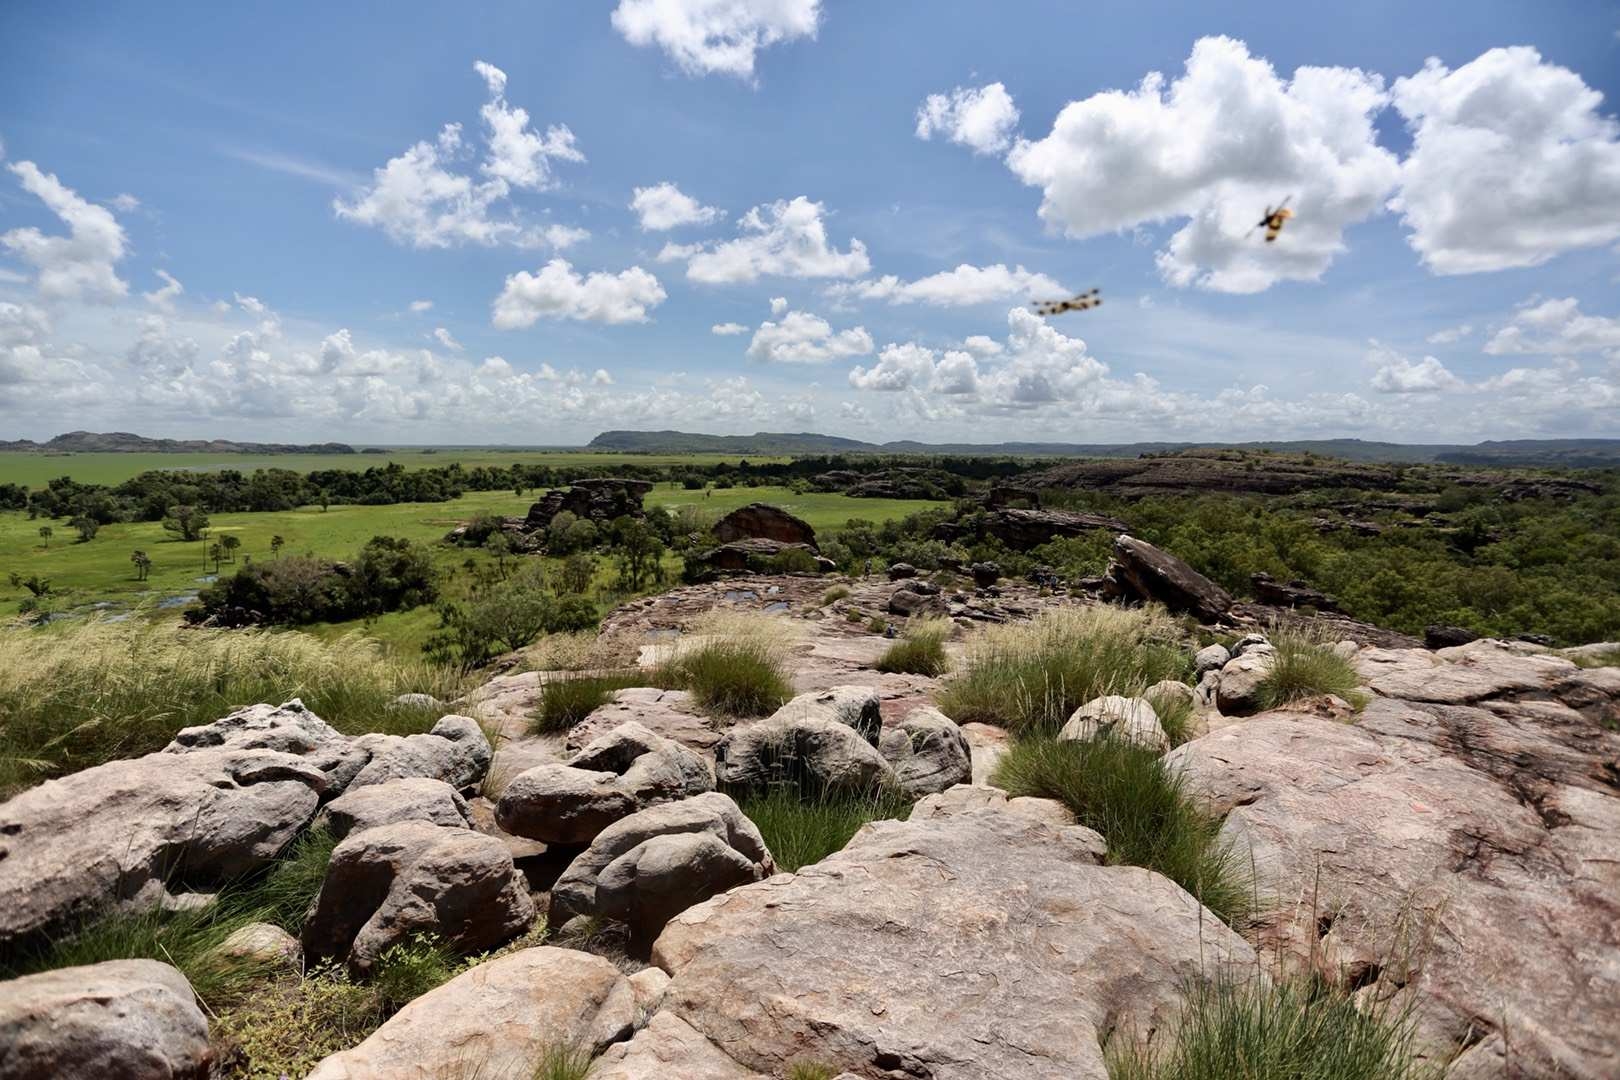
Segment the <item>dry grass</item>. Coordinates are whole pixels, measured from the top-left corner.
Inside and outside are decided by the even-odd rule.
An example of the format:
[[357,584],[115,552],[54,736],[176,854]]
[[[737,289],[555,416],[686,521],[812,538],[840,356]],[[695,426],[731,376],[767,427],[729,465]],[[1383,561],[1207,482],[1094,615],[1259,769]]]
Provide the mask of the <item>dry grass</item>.
[[671,643],[658,665],[655,677],[658,684],[689,690],[700,707],[713,714],[735,717],[766,716],[793,696],[788,674],[791,649],[798,636],[793,626],[783,618],[756,613],[720,610],[709,613],[689,627],[689,636]]
[[889,647],[876,664],[877,670],[887,673],[907,673],[933,677],[943,674],[949,668],[944,644],[954,630],[954,624],[948,618],[924,618],[909,621],[903,631],[902,638]]

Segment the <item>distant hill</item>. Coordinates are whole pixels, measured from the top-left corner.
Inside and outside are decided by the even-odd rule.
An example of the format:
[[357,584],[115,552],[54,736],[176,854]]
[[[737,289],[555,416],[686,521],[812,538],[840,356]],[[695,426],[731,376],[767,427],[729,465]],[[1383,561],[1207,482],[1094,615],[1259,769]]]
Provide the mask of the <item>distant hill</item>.
[[672,431],[606,431],[593,439],[586,449],[661,454],[698,453],[771,455],[867,453],[1126,458],[1191,449],[1269,450],[1284,453],[1310,453],[1359,462],[1389,462],[1580,468],[1620,468],[1620,439],[1536,440],[1489,441],[1476,444],[1406,444],[1348,439],[1240,442],[1150,442],[1114,444],[1032,443],[925,443],[909,440],[875,443],[813,433],[762,433],[723,436]]
[[56,436],[42,444],[29,440],[0,441],[0,451],[56,453],[214,453],[275,454],[356,454],[354,447],[343,443],[295,444],[241,442],[221,439],[201,440],[156,439],[125,432],[101,432],[75,431]]

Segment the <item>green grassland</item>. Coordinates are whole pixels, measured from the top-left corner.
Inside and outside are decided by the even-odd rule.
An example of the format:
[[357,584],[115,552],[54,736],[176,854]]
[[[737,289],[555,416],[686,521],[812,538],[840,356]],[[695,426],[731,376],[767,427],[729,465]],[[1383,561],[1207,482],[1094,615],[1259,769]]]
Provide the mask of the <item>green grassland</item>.
[[[93,540],[81,544],[65,521],[30,520],[23,512],[0,512],[0,618],[14,611],[28,593],[7,583],[9,572],[49,578],[58,611],[87,611],[99,603],[111,612],[133,612],[140,618],[176,617],[183,606],[178,601],[195,593],[214,571],[204,560],[207,547],[224,534],[234,534],[242,541],[235,558],[271,559],[270,539],[278,534],[285,539],[283,554],[310,553],[334,557],[350,556],[374,535],[389,535],[433,544],[459,522],[481,512],[521,516],[535,500],[533,494],[520,497],[510,492],[471,492],[452,502],[373,506],[335,505],[324,512],[314,506],[283,512],[212,515],[207,542],[180,542],[154,522],[104,525]],[[645,498],[646,505],[671,508],[692,504],[715,516],[753,501],[770,502],[799,515],[823,533],[834,531],[852,518],[883,521],[939,505],[923,500],[860,499],[833,493],[796,494],[782,487],[689,491],[665,482]],[[366,630],[396,648],[413,652],[438,623],[430,607],[385,615],[367,625]],[[442,570],[452,576],[472,552],[435,544],[435,557]],[[139,548],[153,560],[148,581],[138,581],[129,554]],[[346,622],[309,628],[322,636],[339,634],[360,625]],[[37,533],[47,523],[56,533],[47,545]],[[235,567],[225,562],[220,571],[229,575]]]
[[[235,453],[68,453],[0,452],[0,483],[14,483],[33,488],[43,487],[49,480],[67,475],[81,483],[115,485],[147,471],[187,470],[214,471],[231,469],[247,473],[259,468],[279,468],[303,473],[331,469],[359,471],[396,462],[408,469],[442,467],[458,461],[463,467],[529,465],[594,467],[622,463],[647,466],[733,463],[741,459],[741,454],[647,454],[620,452],[560,450],[509,450],[480,447],[476,448],[413,448],[389,449],[384,453],[259,455]],[[752,457],[748,460],[763,463],[784,462],[788,457]]]

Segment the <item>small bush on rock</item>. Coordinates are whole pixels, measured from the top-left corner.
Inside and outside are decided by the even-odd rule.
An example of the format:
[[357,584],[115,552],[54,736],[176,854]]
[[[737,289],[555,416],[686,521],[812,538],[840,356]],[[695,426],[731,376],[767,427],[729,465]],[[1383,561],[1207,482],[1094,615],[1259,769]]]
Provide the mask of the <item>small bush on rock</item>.
[[1272,643],[1276,650],[1274,661],[1259,686],[1258,695],[1263,709],[1277,709],[1294,702],[1324,695],[1333,695],[1350,700],[1355,706],[1362,704],[1356,691],[1362,680],[1353,665],[1324,644],[1305,635],[1290,632],[1275,634]]
[[828,606],[847,598],[851,595],[851,591],[847,586],[839,585],[830,588],[825,591],[821,601],[823,606]]
[[888,673],[907,673],[933,677],[944,673],[948,666],[944,645],[954,626],[947,618],[914,620],[907,625],[902,638],[889,648],[877,662],[877,671]]
[[390,1015],[411,1001],[445,983],[458,972],[456,960],[434,934],[416,936],[389,948],[380,958],[371,977],[371,984],[378,996],[380,1007],[385,1016]]

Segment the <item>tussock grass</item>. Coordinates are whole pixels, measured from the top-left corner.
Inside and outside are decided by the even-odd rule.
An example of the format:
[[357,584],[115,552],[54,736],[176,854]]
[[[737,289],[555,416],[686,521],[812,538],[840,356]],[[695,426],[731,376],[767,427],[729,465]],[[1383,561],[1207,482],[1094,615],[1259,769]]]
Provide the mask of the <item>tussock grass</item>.
[[1271,641],[1277,651],[1272,665],[1260,684],[1257,695],[1264,709],[1280,708],[1297,701],[1328,694],[1343,698],[1358,708],[1366,702],[1356,691],[1362,680],[1352,664],[1332,651],[1327,644],[1299,630],[1275,633]]
[[575,1048],[565,1045],[557,1045],[547,1050],[533,1072],[532,1080],[586,1080],[592,1068],[592,1055],[588,1050]]
[[837,585],[826,590],[821,599],[822,606],[829,606],[841,600],[848,598],[851,594],[850,587],[842,585]]
[[1183,679],[1190,668],[1190,656],[1177,643],[1177,624],[1158,608],[1127,609],[1099,606],[1052,608],[1031,621],[989,628],[972,641],[963,671],[940,694],[939,708],[959,723],[982,722],[999,725],[1015,732],[1056,731],[1080,705],[1102,694],[1138,695],[1148,686],[1167,678]]
[[815,1062],[800,1062],[791,1066],[787,1075],[787,1080],[833,1080],[837,1074],[837,1070],[830,1066]]
[[699,707],[713,714],[735,717],[755,717],[769,714],[792,697],[792,686],[787,674],[787,661],[793,638],[792,629],[783,619],[753,613],[715,611],[692,626],[692,642],[677,642],[673,654],[661,663],[655,676],[659,684],[689,690]]
[[270,870],[252,890],[246,905],[255,910],[256,920],[275,924],[295,936],[299,934],[306,914],[320,890],[337,838],[325,828],[311,828],[300,835],[282,854]]
[[1171,747],[1176,747],[1188,741],[1192,733],[1192,723],[1195,711],[1193,702],[1184,696],[1148,693],[1143,696],[1153,707]]
[[534,734],[565,732],[584,719],[594,710],[609,703],[618,689],[648,685],[649,678],[639,670],[598,674],[578,674],[552,680],[542,686],[539,708],[530,720],[530,731]]
[[1143,1046],[1121,1037],[1109,1046],[1110,1080],[1437,1080],[1440,1071],[1415,1061],[1411,1016],[1381,1004],[1360,1004],[1347,992],[1306,974],[1262,980],[1200,982],[1187,987],[1182,1020],[1160,1047]]
[[620,669],[634,664],[639,645],[632,635],[600,635],[591,631],[546,634],[520,652],[520,671],[583,671]]
[[909,622],[903,632],[902,638],[891,645],[877,662],[877,670],[887,673],[906,673],[937,677],[949,668],[944,646],[955,625],[946,618],[926,618]]
[[771,785],[767,790],[749,795],[738,794],[739,808],[757,826],[779,868],[790,873],[817,862],[844,847],[863,824],[873,820],[905,817],[912,802],[896,791],[882,790],[864,795],[832,792],[804,793],[796,784],[785,782]]
[[1015,796],[1027,795],[1058,799],[1074,812],[1079,822],[1105,837],[1109,863],[1148,867],[1170,878],[1230,925],[1242,919],[1253,901],[1245,868],[1233,852],[1218,840],[1218,822],[1204,813],[1184,791],[1181,779],[1153,752],[1121,739],[1061,740],[1046,734],[1033,734],[1018,739],[1000,761],[994,781]]
[[421,663],[388,660],[375,644],[355,635],[328,642],[298,632],[174,629],[143,624],[90,621],[68,628],[0,629],[0,781],[0,799],[34,783],[108,761],[158,751],[183,727],[209,722],[245,705],[298,698],[337,729],[353,734],[375,731],[403,734],[427,731],[443,709],[393,706],[392,699],[403,692],[423,692],[448,701],[462,689],[456,676]]

